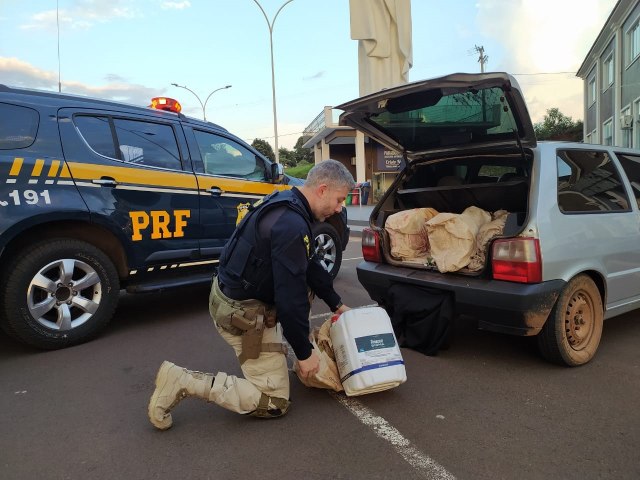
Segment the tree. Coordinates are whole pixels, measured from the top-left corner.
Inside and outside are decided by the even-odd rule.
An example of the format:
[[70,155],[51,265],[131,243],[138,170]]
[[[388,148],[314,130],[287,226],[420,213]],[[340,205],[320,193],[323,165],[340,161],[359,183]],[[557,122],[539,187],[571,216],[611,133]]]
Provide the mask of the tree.
[[570,117],[565,115],[556,108],[549,108],[541,123],[534,123],[534,130],[538,140],[557,140],[582,141],[583,137],[583,122],[580,120],[575,121]]
[[270,160],[275,162],[275,154],[270,144],[266,140],[255,138],[250,146],[254,147],[259,152]]
[[296,164],[303,162],[310,163],[314,163],[314,157],[313,150],[308,148],[303,148],[302,146],[305,142],[309,140],[310,136],[301,136],[297,141],[294,147],[294,150],[296,154]]
[[291,167],[296,165],[297,161],[295,156],[295,152],[286,148],[282,147],[279,150],[279,160],[282,165],[286,167]]

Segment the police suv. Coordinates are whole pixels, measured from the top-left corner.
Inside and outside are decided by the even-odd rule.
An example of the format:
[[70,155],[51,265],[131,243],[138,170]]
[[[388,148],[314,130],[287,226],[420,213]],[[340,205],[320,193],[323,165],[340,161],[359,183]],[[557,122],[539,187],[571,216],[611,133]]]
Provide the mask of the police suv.
[[[150,108],[0,85],[0,325],[9,335],[25,343],[44,349],[62,348],[88,340],[109,322],[117,305],[120,288],[132,292],[145,292],[209,281],[221,251],[234,230],[240,210],[273,191],[290,188],[291,179],[283,174],[282,166],[270,162],[256,150],[218,125],[180,115],[180,104],[173,99],[155,98]],[[316,252],[327,269],[336,276],[348,238],[345,211],[316,226]]]

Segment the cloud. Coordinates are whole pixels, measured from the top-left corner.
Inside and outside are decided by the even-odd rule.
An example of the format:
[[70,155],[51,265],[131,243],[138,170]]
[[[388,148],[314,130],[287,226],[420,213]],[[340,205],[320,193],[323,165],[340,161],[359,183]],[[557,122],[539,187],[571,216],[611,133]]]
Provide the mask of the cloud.
[[318,79],[324,77],[326,72],[324,71],[320,71],[310,76],[304,77],[303,76],[303,80],[313,80]]
[[[153,97],[164,94],[164,89],[126,83],[122,78],[116,75],[107,75],[108,84],[101,86],[94,86],[71,80],[62,80],[62,92],[111,100],[138,105],[148,105]],[[15,58],[0,57],[0,77],[4,83],[10,86],[58,91],[58,80],[57,73],[40,69],[28,63]]]
[[20,28],[24,30],[55,30],[58,22],[63,28],[80,29],[88,29],[97,23],[105,23],[115,19],[131,19],[141,16],[133,7],[127,6],[132,0],[76,0],[67,9],[51,10],[39,12],[31,16],[28,23],[20,25]]
[[178,10],[182,10],[186,8],[190,8],[191,6],[191,2],[187,0],[183,0],[185,1],[166,1],[162,2],[161,7],[164,10],[174,9]]
[[[482,33],[498,41],[504,50],[503,62],[490,63],[490,70],[517,73],[536,74],[517,77],[524,93],[533,122],[541,121],[548,108],[558,107],[564,114],[580,119],[583,115],[583,83],[575,74],[615,5],[617,0],[523,0],[516,2],[509,0],[477,0],[477,22]],[[573,72],[553,75],[547,75],[551,72]],[[494,61],[491,52],[487,51],[487,55]]]

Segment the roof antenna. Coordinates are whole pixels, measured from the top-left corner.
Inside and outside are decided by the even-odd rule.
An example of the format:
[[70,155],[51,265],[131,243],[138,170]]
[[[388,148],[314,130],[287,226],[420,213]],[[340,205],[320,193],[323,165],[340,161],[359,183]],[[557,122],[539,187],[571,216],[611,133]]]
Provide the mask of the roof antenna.
[[56,0],[56,12],[57,34],[57,47],[58,69],[58,88],[60,94],[61,92],[61,78],[60,55],[60,38],[59,15],[59,0]]

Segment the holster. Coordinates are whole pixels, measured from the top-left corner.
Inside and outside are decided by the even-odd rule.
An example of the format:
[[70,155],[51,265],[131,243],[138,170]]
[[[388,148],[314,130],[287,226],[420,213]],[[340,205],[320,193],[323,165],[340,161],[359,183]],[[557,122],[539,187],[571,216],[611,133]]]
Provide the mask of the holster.
[[250,359],[257,359],[261,352],[278,352],[287,353],[286,345],[280,343],[262,343],[262,339],[265,328],[274,328],[277,323],[275,308],[257,300],[248,300],[236,301],[225,296],[220,290],[217,277],[213,282],[210,297],[210,312],[216,324],[231,334],[242,336],[242,352],[238,358],[241,364]]

